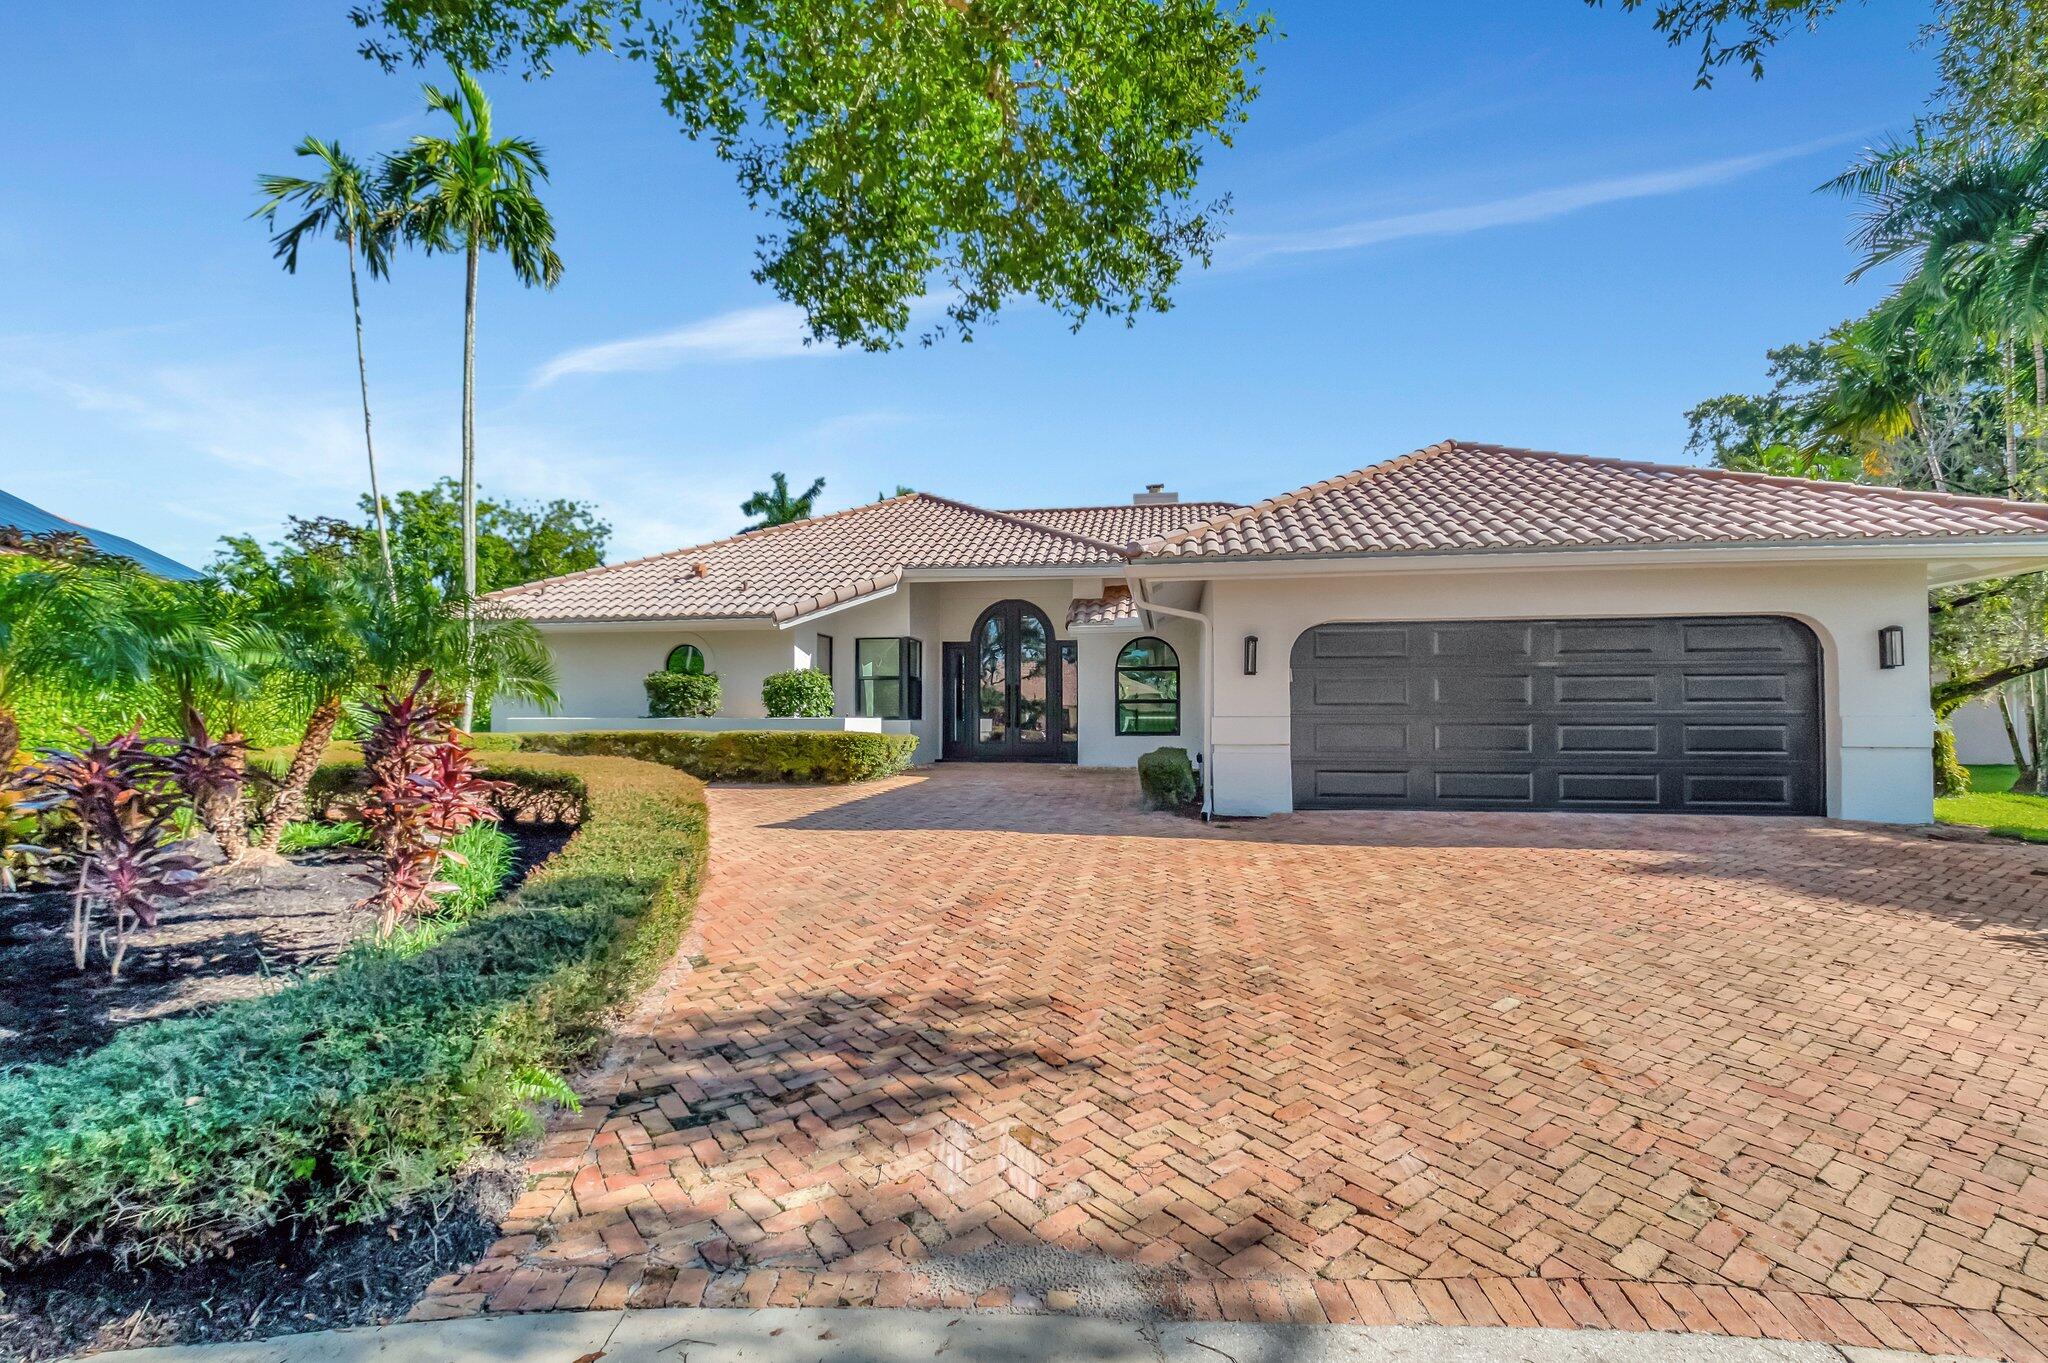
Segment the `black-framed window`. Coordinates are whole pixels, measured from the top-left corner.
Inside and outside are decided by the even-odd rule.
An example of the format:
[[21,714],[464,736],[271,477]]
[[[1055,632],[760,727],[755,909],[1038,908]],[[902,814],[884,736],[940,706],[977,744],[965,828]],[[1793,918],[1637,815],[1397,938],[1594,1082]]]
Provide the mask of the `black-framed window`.
[[1157,637],[1142,637],[1127,644],[1119,653],[1116,664],[1116,732],[1120,735],[1170,736],[1180,733],[1180,670],[1175,649]]
[[820,672],[830,679],[835,678],[834,665],[834,641],[832,635],[820,633],[816,637],[816,641],[812,669]]
[[922,645],[919,639],[904,637],[856,638],[856,681],[855,712],[858,716],[917,721],[922,718]]
[[685,643],[677,646],[666,656],[665,671],[699,676],[706,671],[706,660],[701,648],[694,644]]

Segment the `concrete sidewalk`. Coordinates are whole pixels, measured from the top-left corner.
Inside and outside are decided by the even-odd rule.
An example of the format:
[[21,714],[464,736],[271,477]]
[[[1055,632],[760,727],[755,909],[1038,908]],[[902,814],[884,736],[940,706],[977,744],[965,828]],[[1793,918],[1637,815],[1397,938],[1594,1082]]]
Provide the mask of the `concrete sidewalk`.
[[1544,1363],[1930,1363],[1929,1356],[1834,1346],[1692,1335],[1531,1329],[1129,1322],[1066,1316],[895,1310],[797,1309],[670,1309],[512,1314],[293,1336],[253,1343],[153,1348],[94,1356],[124,1363],[481,1363],[815,1363],[1098,1363]]

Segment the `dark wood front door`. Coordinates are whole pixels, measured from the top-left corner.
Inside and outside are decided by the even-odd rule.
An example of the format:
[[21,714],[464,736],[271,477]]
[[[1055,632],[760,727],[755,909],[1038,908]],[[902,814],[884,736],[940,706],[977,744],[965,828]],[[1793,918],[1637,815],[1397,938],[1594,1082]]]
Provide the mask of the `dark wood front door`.
[[1056,639],[1046,615],[1028,602],[1012,600],[992,605],[977,621],[968,642],[944,644],[945,703],[943,756],[960,760],[1072,762],[1076,757],[1074,644]]

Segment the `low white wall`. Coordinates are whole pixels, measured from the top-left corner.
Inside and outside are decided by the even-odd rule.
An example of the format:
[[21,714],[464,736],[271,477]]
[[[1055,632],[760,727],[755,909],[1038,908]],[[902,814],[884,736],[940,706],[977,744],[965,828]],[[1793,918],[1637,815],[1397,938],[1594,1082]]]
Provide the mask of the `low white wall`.
[[494,720],[494,731],[521,733],[654,731],[720,732],[737,731],[883,733],[884,720],[858,717],[818,717],[796,718],[762,717],[630,717],[526,716]]
[[[1828,809],[1835,817],[1905,823],[1928,823],[1932,811],[1931,729],[1925,574],[1917,562],[1555,569],[1519,562],[1512,569],[1359,573],[1318,577],[1226,577],[1211,580],[1207,606],[1216,628],[1216,696],[1211,777],[1218,813],[1262,816],[1292,808],[1290,652],[1300,633],[1316,625],[1338,621],[1772,614],[1801,619],[1815,630],[1822,646]],[[1887,624],[1904,627],[1906,665],[1887,671],[1877,665],[1877,633]],[[1238,652],[1247,633],[1261,638],[1259,675],[1244,677]]]
[[[1993,695],[1968,702],[1952,713],[1950,721],[1956,740],[1958,759],[1965,764],[2008,764],[2014,761],[2012,746]],[[2024,708],[2017,703],[2010,703],[2015,724],[2024,739],[2026,722]]]

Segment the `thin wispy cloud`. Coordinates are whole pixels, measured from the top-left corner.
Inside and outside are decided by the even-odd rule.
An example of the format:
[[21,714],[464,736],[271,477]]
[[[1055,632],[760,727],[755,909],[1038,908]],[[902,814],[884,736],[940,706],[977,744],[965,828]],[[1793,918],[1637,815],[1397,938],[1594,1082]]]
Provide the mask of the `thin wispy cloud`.
[[1746,155],[1722,158],[1658,171],[1593,179],[1477,203],[1359,219],[1327,226],[1286,232],[1238,235],[1225,244],[1221,264],[1239,267],[1278,257],[1357,250],[1413,238],[1460,235],[1488,229],[1550,220],[1602,205],[1673,195],[1725,184],[1853,139],[1854,133]]
[[659,371],[692,361],[757,361],[832,353],[832,347],[807,343],[809,334],[801,310],[788,304],[772,304],[734,310],[661,332],[567,350],[537,367],[531,385],[540,388],[572,375]]

